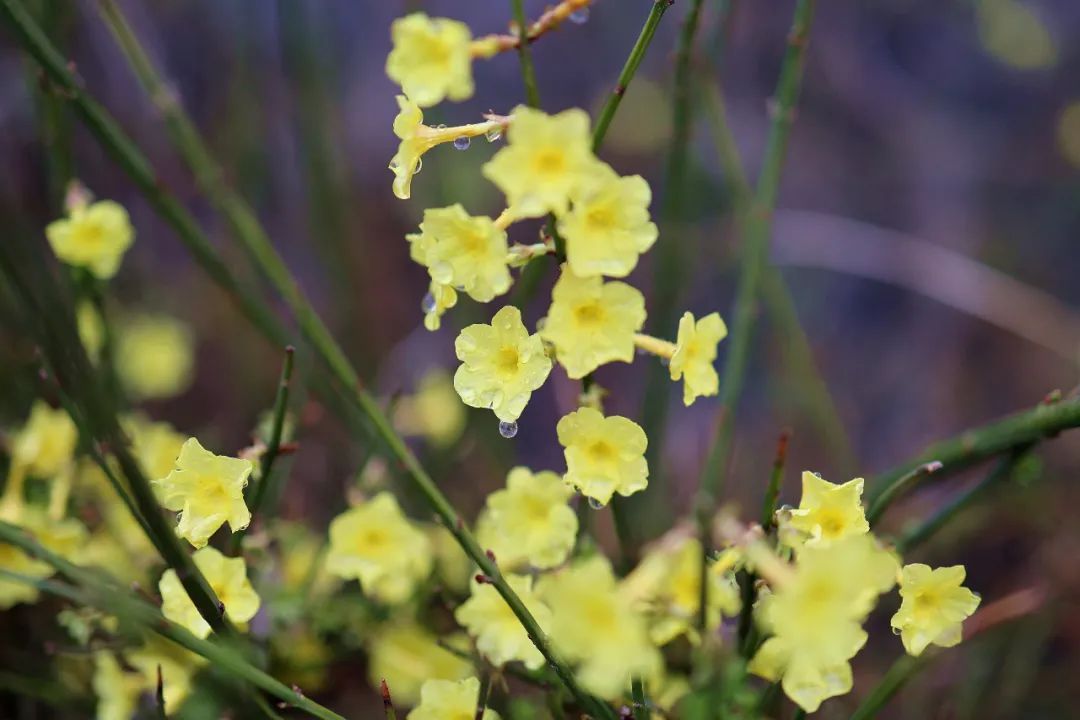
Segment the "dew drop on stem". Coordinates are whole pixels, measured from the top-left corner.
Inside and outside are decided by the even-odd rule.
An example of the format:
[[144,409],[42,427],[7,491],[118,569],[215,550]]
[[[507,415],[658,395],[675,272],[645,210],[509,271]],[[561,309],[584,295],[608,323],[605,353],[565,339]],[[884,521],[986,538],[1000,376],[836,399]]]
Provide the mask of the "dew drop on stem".
[[589,7],[583,7],[571,13],[569,17],[570,22],[577,24],[583,24],[587,22],[590,15]]
[[453,147],[457,150],[462,151],[466,150],[470,147],[471,141],[469,137],[465,136],[461,136],[454,139],[453,143]]

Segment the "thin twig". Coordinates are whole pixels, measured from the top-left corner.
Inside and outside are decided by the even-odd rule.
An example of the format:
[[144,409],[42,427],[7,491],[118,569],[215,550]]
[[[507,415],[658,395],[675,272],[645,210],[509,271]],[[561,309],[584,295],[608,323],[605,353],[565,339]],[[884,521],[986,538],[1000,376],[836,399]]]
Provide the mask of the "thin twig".
[[528,105],[534,108],[540,108],[540,99],[530,47],[528,42],[520,42],[521,38],[527,37],[527,24],[522,0],[511,0],[518,41],[516,47],[519,57],[523,82]]
[[899,479],[878,496],[870,504],[866,514],[866,519],[873,526],[889,505],[904,493],[923,479],[942,469],[942,463],[936,460],[918,466]]

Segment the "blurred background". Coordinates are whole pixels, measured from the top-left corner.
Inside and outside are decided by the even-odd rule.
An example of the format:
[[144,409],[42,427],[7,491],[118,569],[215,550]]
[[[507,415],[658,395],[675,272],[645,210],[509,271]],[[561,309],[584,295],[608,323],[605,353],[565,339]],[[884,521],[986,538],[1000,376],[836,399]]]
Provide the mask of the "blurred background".
[[[806,366],[788,329],[763,310],[737,424],[735,453],[724,500],[755,514],[780,431],[793,432],[783,500],[798,502],[798,472],[810,468],[835,481],[883,472],[936,440],[1036,404],[1051,390],[1070,391],[1080,380],[1080,6],[1067,0],[832,0],[820,3],[810,42],[806,78],[784,174],[771,253],[790,289],[814,362]],[[427,155],[408,202],[390,192],[395,87],[384,74],[391,20],[414,8],[466,21],[476,35],[507,31],[511,5],[503,0],[384,2],[210,2],[119,3],[241,194],[246,197],[367,382],[386,403],[409,402],[432,371],[454,372],[453,340],[461,326],[489,318],[495,308],[463,299],[434,334],[420,323],[427,273],[409,260],[406,241],[425,209],[460,202],[473,214],[498,214],[503,199],[478,171],[499,145],[477,140],[463,153],[444,145]],[[97,195],[128,207],[138,236],[112,286],[119,315],[162,314],[183,321],[194,340],[190,383],[176,396],[142,403],[143,410],[224,453],[241,449],[272,400],[282,352],[264,342],[202,273],[142,196],[71,114],[46,114],[37,73],[6,33],[0,33],[0,221],[5,231],[38,236],[61,211],[51,169],[56,153],[68,154],[75,175]],[[1022,591],[1034,592],[1033,612],[953,652],[904,690],[890,711],[894,717],[1070,717],[1079,701],[1080,653],[1080,441],[1067,435],[1043,445],[1022,476],[968,511],[917,554],[922,562],[968,565],[969,583],[988,602]],[[737,2],[727,23],[720,23],[720,2],[706,1],[694,54],[695,82],[690,158],[678,211],[662,219],[660,244],[675,244],[675,265],[658,278],[653,251],[629,279],[647,294],[660,282],[675,288],[677,308],[729,316],[735,289],[738,237],[733,231],[731,182],[718,157],[716,114],[721,87],[731,129],[752,180],[757,172],[793,4]],[[170,142],[159,113],[139,87],[92,1],[54,3],[57,36],[87,87],[145,151],[165,184],[191,209],[238,274],[259,282]],[[575,404],[579,386],[557,370],[525,411],[516,440],[501,439],[491,413],[437,404],[452,442],[416,437],[416,445],[449,497],[471,517],[513,464],[562,470],[554,422]],[[532,46],[544,110],[580,106],[594,114],[609,92],[651,5],[650,0],[599,0],[583,24],[568,24]],[[671,7],[612,127],[601,156],[623,174],[641,173],[653,184],[655,217],[665,197],[664,166],[671,139],[672,58],[686,2]],[[320,531],[342,508],[371,451],[301,389],[296,402],[298,451],[292,458],[281,512]],[[676,512],[686,514],[713,434],[715,398],[683,408],[679,387],[670,383],[665,445],[651,472],[664,478]],[[467,103],[441,105],[425,114],[427,124],[475,122],[488,109],[503,114],[525,99],[517,58],[509,53],[475,64],[477,92]],[[33,351],[6,330],[0,356],[0,417],[6,428],[22,422],[35,388],[21,381]],[[597,373],[610,412],[640,418],[649,358],[606,368]],[[870,649],[856,659],[856,695],[870,686],[898,652],[883,617]],[[909,497],[887,517],[887,530],[933,510],[964,486],[961,478]],[[611,519],[605,510],[594,517],[602,543],[615,546]],[[514,225],[510,239],[533,243],[538,223]],[[818,370],[834,406],[838,424],[813,388]],[[525,314],[530,325],[546,311],[544,290]],[[526,0],[527,15],[537,17],[545,3]],[[301,350],[301,373],[319,372]]]

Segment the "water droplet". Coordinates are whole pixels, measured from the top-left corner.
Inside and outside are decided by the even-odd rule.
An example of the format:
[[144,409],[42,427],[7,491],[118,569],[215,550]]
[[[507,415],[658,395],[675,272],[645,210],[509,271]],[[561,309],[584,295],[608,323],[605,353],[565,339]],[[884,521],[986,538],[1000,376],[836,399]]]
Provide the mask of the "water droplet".
[[605,504],[592,497],[588,498],[588,503],[591,508],[595,510],[599,510],[603,508]]
[[660,359],[661,364],[666,367],[669,366],[670,362],[670,358],[665,357],[661,356]]
[[412,172],[414,175],[420,173],[421,169],[422,169],[423,163],[421,158],[417,158],[417,161],[415,167]]
[[502,136],[503,130],[501,126],[495,126],[485,132],[485,137],[488,142],[495,142],[499,140]]
[[569,19],[572,23],[579,24],[583,24],[588,21],[590,12],[588,7],[583,7],[573,12],[569,15]]
[[443,130],[447,128],[447,125],[445,124],[438,124],[436,127],[437,130]]
[[460,136],[453,141],[453,145],[456,150],[462,151],[466,150],[470,147],[471,141],[469,137],[465,136]]
[[434,312],[436,308],[436,300],[432,293],[428,292],[423,298],[421,302],[421,309],[425,314]]
[[393,171],[397,170],[400,166],[400,164],[396,158],[390,161],[388,168]]
[[900,635],[902,631],[901,629],[896,627],[892,627],[892,631],[894,635]]
[[501,436],[508,439],[516,436],[519,430],[518,423],[513,421],[500,421],[498,428]]

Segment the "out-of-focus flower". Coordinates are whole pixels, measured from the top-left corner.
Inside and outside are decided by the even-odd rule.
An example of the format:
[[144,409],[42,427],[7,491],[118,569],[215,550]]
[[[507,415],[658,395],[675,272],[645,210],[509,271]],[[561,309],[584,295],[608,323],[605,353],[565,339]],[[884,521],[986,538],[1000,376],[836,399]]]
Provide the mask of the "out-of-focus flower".
[[565,481],[591,500],[606,506],[614,493],[627,496],[644,489],[648,483],[648,467],[644,455],[647,444],[646,434],[636,423],[622,416],[606,416],[592,407],[584,407],[565,416],[558,422],[557,433],[560,444],[564,446],[567,465]]
[[144,689],[151,692],[156,689],[159,669],[161,674],[164,705],[167,714],[175,713],[189,694],[195,673],[206,663],[205,659],[168,640],[154,635],[149,635],[142,646],[125,654],[126,659],[142,676]]
[[394,409],[394,423],[404,434],[425,437],[435,446],[445,448],[453,444],[462,435],[466,420],[465,411],[455,390],[450,375],[440,368],[427,372],[420,381],[415,394],[400,397]]
[[1048,68],[1056,64],[1059,58],[1059,51],[1049,29],[1032,8],[1016,0],[982,0],[975,5],[978,30],[980,39],[987,52],[1005,64],[1024,70],[1032,70]]
[[424,527],[432,546],[434,554],[436,578],[451,592],[463,595],[468,592],[470,579],[475,566],[472,560],[465,553],[454,537],[446,527],[440,524],[431,524]]
[[506,306],[495,314],[490,325],[474,324],[463,329],[455,342],[456,356],[463,362],[454,375],[454,387],[465,404],[476,408],[490,408],[501,421],[512,422],[518,419],[533,392],[543,384],[551,370],[552,364],[545,352],[539,335],[530,335],[522,322],[520,311],[512,306]]
[[132,317],[118,329],[116,353],[116,368],[124,387],[134,397],[140,399],[168,398],[180,394],[189,387],[193,375],[194,353],[192,336],[187,326],[174,318],[162,315]]
[[962,622],[973,613],[980,603],[980,597],[962,585],[966,575],[965,567],[959,565],[934,569],[924,564],[910,564],[903,567],[899,582],[902,604],[891,620],[892,627],[899,632],[906,651],[911,655],[918,656],[931,644],[948,647],[958,644],[962,639]]
[[468,26],[461,22],[445,18],[432,18],[421,12],[415,12],[394,21],[391,26],[392,49],[387,59],[386,70],[388,77],[402,87],[403,92],[421,107],[430,107],[447,98],[455,102],[470,98],[474,91],[470,45],[472,38]]
[[[213,547],[203,547],[195,552],[192,557],[195,564],[206,580],[224,609],[226,619],[238,625],[243,625],[255,615],[260,605],[260,600],[247,577],[245,562],[242,557],[228,558]],[[159,591],[162,598],[162,613],[168,619],[184,627],[197,637],[204,638],[210,634],[211,628],[193,603],[175,571],[170,568],[163,573],[159,583]]]
[[588,115],[581,109],[572,109],[553,115],[519,105],[512,113],[512,121],[507,132],[507,143],[481,170],[505,195],[511,211],[515,217],[538,217],[550,212],[562,215],[567,211],[572,193],[579,187],[591,181],[603,167],[592,153]]
[[13,472],[16,466],[30,475],[43,478],[50,478],[58,474],[71,463],[79,433],[67,412],[61,409],[55,410],[39,399],[33,405],[27,422],[14,438],[11,447]]
[[372,499],[348,510],[334,519],[329,528],[330,546],[326,561],[327,572],[345,579],[358,579],[366,595],[388,603],[400,603],[407,599],[417,584],[430,573],[433,561],[431,546],[427,536],[404,516],[394,496],[387,492],[381,492]]
[[854,535],[865,534],[870,531],[861,500],[864,482],[861,477],[839,485],[829,482],[812,472],[804,471],[802,475],[802,494],[799,507],[792,512],[788,523],[790,527],[803,533],[808,537],[807,544],[825,544]]
[[495,554],[501,567],[508,568],[535,567],[541,569],[556,567],[565,561],[574,546],[578,528],[577,515],[567,502],[574,492],[556,473],[548,471],[534,473],[525,467],[514,467],[508,474],[505,489],[488,494],[485,507],[477,524],[477,535],[480,543]]
[[88,301],[83,301],[78,304],[76,311],[76,323],[78,334],[88,357],[94,363],[98,362],[105,340],[105,328],[100,314],[94,304]]
[[597,172],[595,182],[581,185],[572,196],[572,208],[558,220],[558,230],[565,239],[568,266],[577,275],[583,277],[602,275],[613,277],[624,277],[634,269],[640,256],[654,244],[658,236],[657,226],[651,221],[648,208],[651,201],[651,191],[647,182],[640,176],[620,177],[606,165],[600,164],[603,169]]
[[471,664],[439,644],[438,638],[414,622],[397,620],[389,622],[373,639],[369,647],[369,680],[372,686],[377,688],[381,680],[385,679],[397,703],[408,706],[417,705],[421,699],[421,687],[426,681],[439,679],[453,681],[465,678],[472,672]]
[[672,380],[682,379],[684,383],[684,405],[689,406],[698,396],[712,396],[717,394],[719,389],[719,379],[713,364],[717,354],[717,345],[727,334],[726,325],[718,313],[712,313],[695,322],[693,315],[687,311],[680,320],[675,351],[670,360],[669,370]]
[[172,471],[187,439],[184,435],[176,431],[169,423],[153,421],[142,415],[136,414],[123,419],[123,427],[131,437],[133,454],[147,478],[152,481],[164,478]]
[[652,677],[662,669],[660,654],[649,639],[644,618],[634,611],[630,600],[619,593],[614,575],[607,560],[597,555],[550,575],[543,576],[538,584],[537,594],[550,607],[552,616],[550,637],[560,653],[570,661],[578,663],[577,676],[585,689],[605,699],[619,698],[627,687],[632,676]]
[[[81,552],[85,544],[87,535],[85,527],[73,518],[61,519],[50,518],[40,507],[28,506],[21,509],[16,517],[0,512],[0,519],[18,525],[32,535],[37,542],[52,552],[75,562],[82,562]],[[0,568],[5,570],[36,579],[44,579],[53,575],[55,571],[51,564],[31,557],[15,546],[0,542]],[[34,602],[39,596],[37,588],[20,581],[0,577],[0,609],[7,609],[16,604]]]
[[[407,720],[472,720],[477,714],[480,686],[479,680],[473,676],[456,682],[447,680],[427,680],[421,688],[421,703],[407,715]],[[485,707],[482,716],[482,720],[499,720],[498,712]]]
[[469,215],[459,203],[448,207],[425,210],[419,233],[408,235],[413,259],[428,268],[433,281],[460,289],[479,302],[488,302],[510,289],[511,278],[507,263],[508,249],[506,232],[487,217]]
[[58,258],[68,264],[85,268],[98,278],[108,279],[115,275],[125,252],[132,243],[134,234],[127,212],[121,205],[107,200],[89,204],[78,203],[71,207],[67,218],[55,221],[46,227],[46,237]]
[[[493,665],[500,666],[512,661],[521,661],[527,668],[538,669],[545,663],[544,657],[534,645],[515,614],[491,583],[480,583],[473,579],[470,598],[455,610],[455,618],[475,639],[477,648]],[[547,632],[551,621],[551,612],[533,593],[532,580],[529,576],[507,575],[505,579],[535,619],[542,631]]]
[[174,469],[165,477],[154,481],[161,504],[168,509],[180,512],[177,533],[197,548],[205,547],[211,535],[227,522],[233,532],[246,527],[252,518],[244,500],[244,489],[254,466],[248,460],[216,455],[208,451],[194,438],[189,438],[183,445],[176,460]]
[[305,625],[299,624],[290,626],[287,630],[274,633],[271,637],[272,658],[274,663],[274,675],[286,684],[299,686],[310,693],[323,689],[326,685],[328,677],[327,671],[330,664],[335,658],[335,654],[327,644],[318,635]]
[[139,697],[143,689],[142,679],[136,674],[125,672],[111,652],[99,651],[94,654],[94,672],[91,685],[97,698],[97,720],[129,720],[135,715]]
[[566,370],[569,378],[580,379],[605,363],[616,361],[632,362],[634,354],[634,336],[644,323],[646,315],[644,298],[640,291],[625,283],[615,281],[606,283],[599,277],[581,278],[565,267],[553,290],[551,306],[541,333],[542,337],[555,346],[557,360]]

